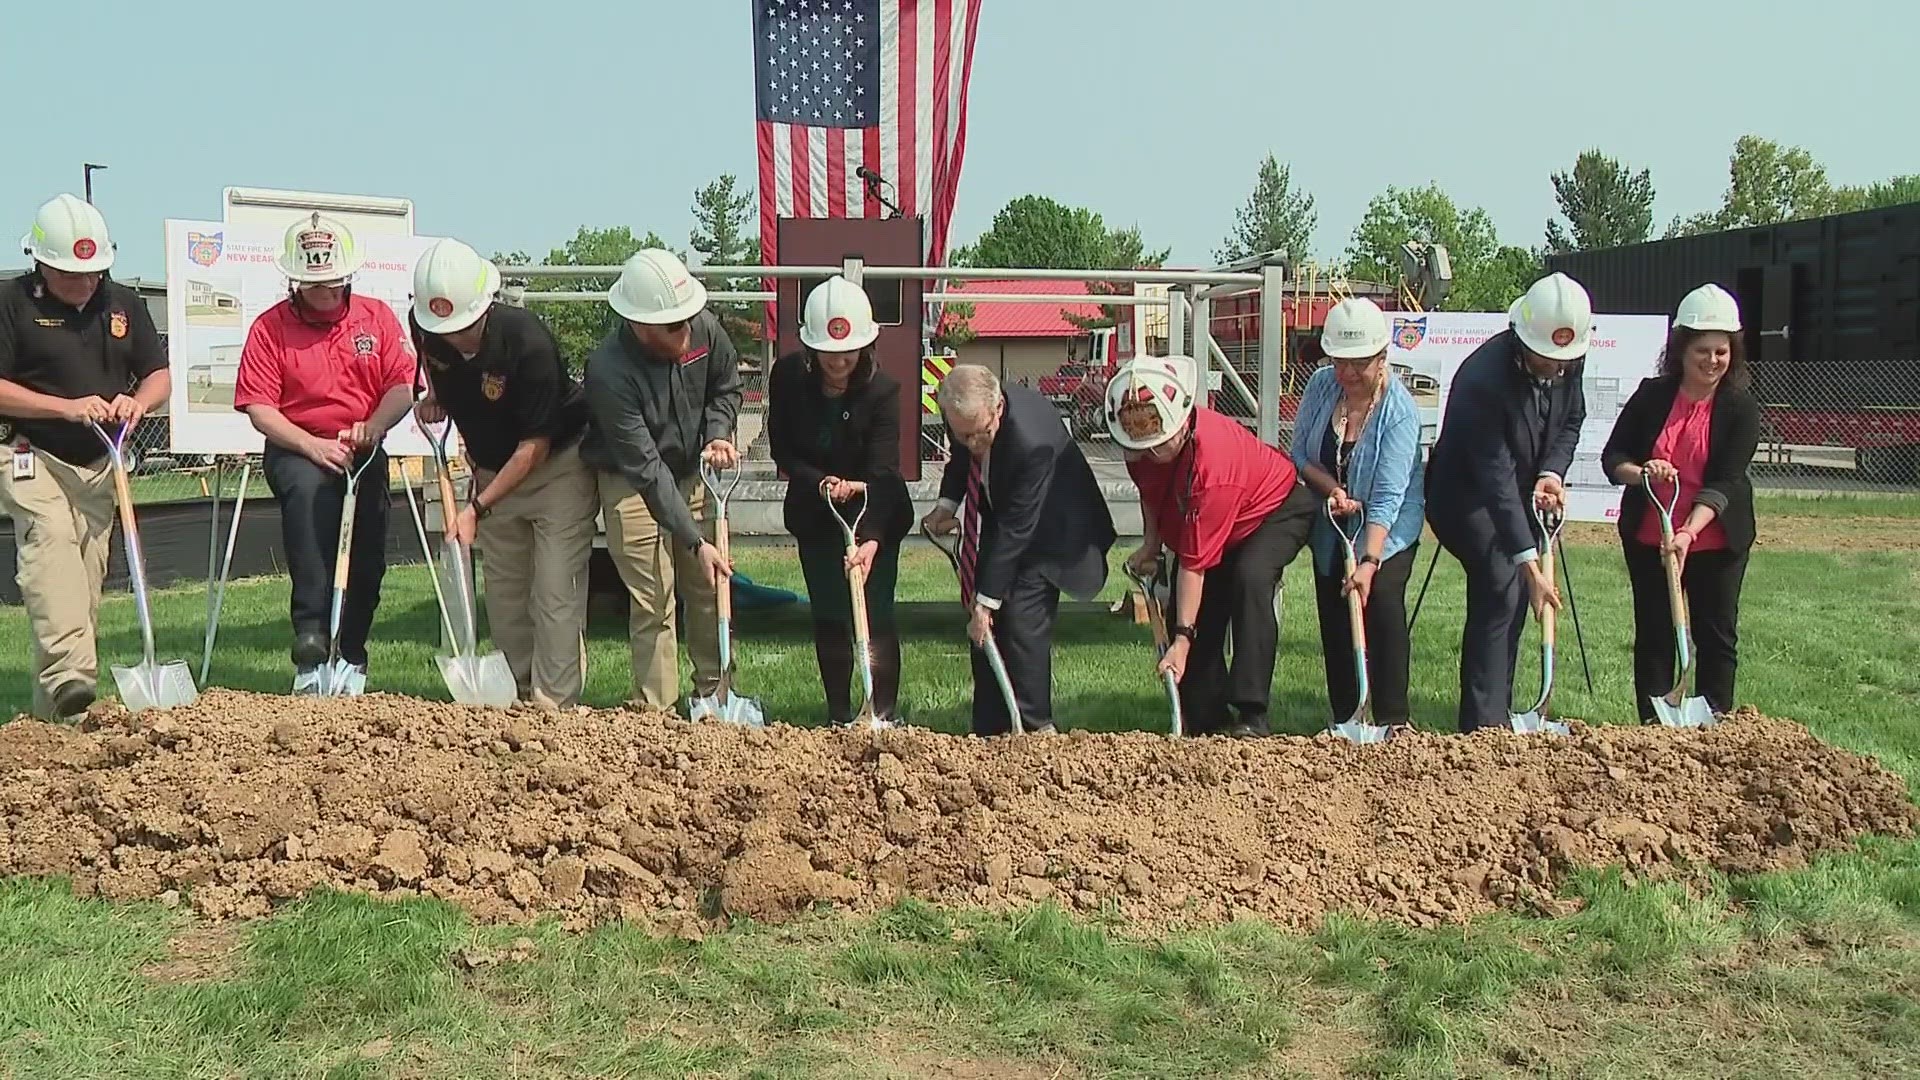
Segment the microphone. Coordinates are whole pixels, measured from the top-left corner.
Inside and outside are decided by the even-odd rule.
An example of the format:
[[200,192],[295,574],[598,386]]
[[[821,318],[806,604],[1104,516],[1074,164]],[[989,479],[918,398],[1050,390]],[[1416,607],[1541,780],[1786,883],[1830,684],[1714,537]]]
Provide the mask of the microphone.
[[870,169],[863,165],[856,167],[856,177],[863,180],[876,183],[883,182],[882,177]]

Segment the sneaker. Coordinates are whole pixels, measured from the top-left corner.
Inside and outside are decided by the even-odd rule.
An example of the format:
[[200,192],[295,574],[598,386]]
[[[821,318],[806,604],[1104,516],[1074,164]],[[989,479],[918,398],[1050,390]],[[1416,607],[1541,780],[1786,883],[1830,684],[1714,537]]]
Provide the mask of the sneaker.
[[314,668],[327,659],[330,649],[329,638],[319,631],[301,631],[296,634],[290,657],[294,665],[301,673]]
[[56,717],[60,719],[69,719],[86,711],[95,702],[95,691],[91,686],[79,681],[71,681],[57,688],[50,696],[52,708]]

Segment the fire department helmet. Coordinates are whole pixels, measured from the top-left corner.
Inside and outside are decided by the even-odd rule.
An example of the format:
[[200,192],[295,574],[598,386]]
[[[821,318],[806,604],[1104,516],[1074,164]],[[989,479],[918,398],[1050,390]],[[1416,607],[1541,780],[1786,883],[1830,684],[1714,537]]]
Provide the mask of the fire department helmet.
[[1563,273],[1555,272],[1535,282],[1511,307],[1509,313],[1510,325],[1523,346],[1544,359],[1559,361],[1577,360],[1587,353],[1591,339],[1592,313],[1590,297],[1583,287]]
[[672,252],[662,249],[642,249],[626,260],[619,276],[607,295],[609,306],[624,319],[644,324],[671,325],[690,319],[705,308],[707,297],[705,287]]
[[1680,303],[1676,313],[1675,326],[1695,330],[1714,330],[1735,333],[1742,329],[1739,307],[1734,297],[1717,284],[1707,283],[1690,292]]
[[343,222],[314,211],[293,223],[286,231],[278,261],[279,270],[291,281],[297,283],[316,283],[341,281],[350,278],[361,265],[361,257],[350,231]]
[[[1104,410],[1107,428],[1114,441],[1126,450],[1148,450],[1174,437],[1184,426],[1194,410],[1193,380],[1195,367],[1193,360],[1183,354],[1161,357],[1142,357],[1127,362],[1116,371],[1107,385]],[[1137,408],[1151,408],[1158,422],[1153,430],[1131,435],[1122,421],[1122,411],[1135,412]]]
[[1361,359],[1376,357],[1387,349],[1391,337],[1385,313],[1370,299],[1354,297],[1342,300],[1329,311],[1325,319],[1320,340],[1323,352],[1331,359]]
[[836,274],[817,285],[807,297],[799,336],[804,346],[818,351],[841,352],[860,350],[876,340],[880,330],[874,319],[870,299],[862,287]]
[[437,241],[424,252],[414,267],[412,313],[421,329],[431,334],[453,334],[471,327],[486,313],[500,290],[501,278],[498,269],[471,247],[456,239],[446,238]]
[[105,272],[113,265],[115,254],[103,216],[94,206],[70,194],[61,193],[38,208],[29,233],[21,241],[23,251],[37,262],[59,270],[77,273]]

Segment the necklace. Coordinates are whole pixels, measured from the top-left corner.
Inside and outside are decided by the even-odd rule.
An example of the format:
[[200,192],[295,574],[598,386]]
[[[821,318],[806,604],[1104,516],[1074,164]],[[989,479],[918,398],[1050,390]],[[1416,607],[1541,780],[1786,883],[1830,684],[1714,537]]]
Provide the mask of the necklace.
[[[1344,484],[1350,452],[1349,443],[1356,446],[1360,435],[1376,408],[1384,391],[1384,378],[1377,382],[1370,399],[1360,411],[1360,420],[1355,424],[1351,419],[1355,410],[1350,399],[1343,396],[1335,417],[1333,428],[1335,437],[1336,478]],[[1351,441],[1347,436],[1351,426],[1353,433]]]

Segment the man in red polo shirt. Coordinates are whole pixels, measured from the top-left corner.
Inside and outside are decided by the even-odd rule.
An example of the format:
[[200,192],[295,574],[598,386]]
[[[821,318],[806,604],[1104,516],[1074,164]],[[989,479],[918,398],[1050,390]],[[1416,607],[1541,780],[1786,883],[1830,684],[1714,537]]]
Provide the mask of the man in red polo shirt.
[[[1278,640],[1278,626],[1273,600],[1284,570],[1307,542],[1318,503],[1285,453],[1262,443],[1240,423],[1193,402],[1195,364],[1188,356],[1142,357],[1123,366],[1108,385],[1105,413],[1110,435],[1127,453],[1127,467],[1141,494],[1144,542],[1128,559],[1135,572],[1150,573],[1165,547],[1178,561],[1173,591],[1169,647],[1160,665],[1178,680],[1183,714],[1191,733],[1254,736],[1268,733],[1270,693]],[[1235,648],[1230,671],[1225,658],[1226,632],[1230,625]]]
[[289,295],[254,321],[241,354],[234,402],[266,439],[263,470],[280,507],[291,584],[292,658],[297,671],[295,689],[313,681],[330,651],[330,601],[348,468],[361,467],[346,594],[341,613],[341,659],[366,670],[366,644],[384,575],[389,496],[386,456],[379,446],[388,431],[412,406],[415,362],[399,319],[385,302],[351,294],[351,277],[362,261],[349,230],[341,223],[316,212],[290,226],[278,262],[289,281]]

